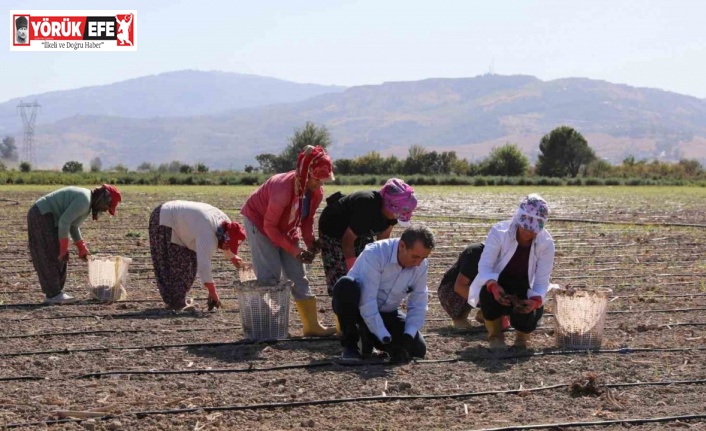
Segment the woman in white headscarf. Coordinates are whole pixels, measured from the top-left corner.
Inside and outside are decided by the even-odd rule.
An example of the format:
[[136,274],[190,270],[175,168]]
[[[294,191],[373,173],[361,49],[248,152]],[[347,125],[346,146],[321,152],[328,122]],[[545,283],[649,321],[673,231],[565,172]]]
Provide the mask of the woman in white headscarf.
[[500,222],[493,226],[487,237],[478,265],[478,272],[470,285],[467,302],[473,307],[480,306],[488,333],[490,348],[494,350],[502,349],[506,347],[502,330],[502,316],[509,316],[511,325],[516,331],[515,347],[525,348],[543,313],[543,302],[550,287],[550,278],[553,267],[555,247],[552,237],[544,227],[548,219],[549,210],[547,202],[537,194],[532,194],[524,198],[512,219]]

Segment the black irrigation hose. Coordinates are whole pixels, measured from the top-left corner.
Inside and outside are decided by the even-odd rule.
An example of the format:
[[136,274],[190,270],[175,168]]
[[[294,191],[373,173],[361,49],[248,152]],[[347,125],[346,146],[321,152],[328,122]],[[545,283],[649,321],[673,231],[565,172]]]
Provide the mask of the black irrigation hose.
[[275,344],[279,342],[300,342],[323,341],[330,341],[335,339],[332,337],[298,337],[276,340],[267,340],[261,341],[245,340],[203,343],[186,343],[122,347],[100,347],[77,349],[52,350],[28,352],[0,353],[0,357],[11,357],[37,355],[56,354],[64,354],[94,352],[109,351],[136,350],[154,350],[178,348],[203,347],[235,346],[261,344]]
[[[425,399],[442,399],[471,398],[491,395],[512,394],[523,394],[570,387],[570,384],[558,384],[556,385],[518,389],[434,395],[398,395],[357,397],[303,401],[298,401],[286,403],[268,403],[245,405],[236,405],[213,407],[198,407],[179,409],[141,411],[125,413],[120,416],[133,415],[140,419],[151,415],[164,415],[202,412],[258,410],[280,408],[291,408],[322,405],[331,405],[364,402],[380,402],[401,401]],[[706,380],[690,380],[686,381],[645,382],[626,384],[606,384],[607,388],[630,386],[658,386],[688,384],[704,384]],[[58,424],[71,422],[78,423],[85,421],[85,419],[64,419],[29,423],[20,423],[3,425],[6,429],[24,427]],[[108,420],[119,416],[107,415],[92,419],[99,420]],[[506,429],[515,429],[511,427]]]
[[[343,362],[336,360],[330,360],[301,364],[289,364],[271,367],[253,368],[198,369],[188,370],[150,370],[146,371],[132,370],[100,372],[86,374],[74,377],[78,379],[93,378],[116,375],[151,375],[198,374],[244,373],[273,371],[289,369],[304,369],[338,365],[347,366],[362,366],[393,365],[389,362],[377,361]],[[492,359],[500,360],[515,359],[536,356],[548,356],[578,354],[586,354],[588,351],[578,350],[566,350],[564,351],[534,352],[512,355],[496,356]],[[628,348],[608,350],[594,350],[589,353],[615,353],[624,354],[655,351],[664,352],[701,351],[706,350],[706,348],[652,349]],[[468,362],[463,358],[448,358],[435,360],[415,360],[415,364],[427,364],[461,362]]]
[[108,330],[85,331],[46,333],[26,334],[20,335],[0,336],[0,339],[18,339],[42,337],[61,336],[94,335],[109,334],[132,333],[166,334],[171,333],[196,332],[209,330],[216,331],[222,331],[240,329],[240,326],[232,326],[234,327],[216,328],[211,327],[197,328],[190,328],[176,329],[167,331],[163,330],[126,329]]
[[666,417],[650,418],[621,419],[585,422],[569,422],[548,424],[526,425],[520,425],[496,428],[491,428],[475,429],[471,431],[509,431],[539,429],[562,429],[568,427],[583,427],[604,426],[618,424],[640,424],[655,423],[693,420],[706,419],[706,414],[697,414],[693,415],[673,416]]
[[[155,313],[146,314],[142,312],[115,314],[84,314],[56,316],[29,317],[23,318],[6,318],[0,319],[0,321],[16,321],[39,320],[53,320],[77,318],[126,319],[140,317],[149,319],[167,317],[172,315],[176,317],[198,317],[207,313],[197,311],[195,314],[188,312],[180,314],[175,314],[165,310]],[[701,311],[706,311],[706,307],[700,307],[698,308],[655,309],[627,310],[623,310],[607,311],[607,314],[633,314],[649,312],[652,313],[671,313]],[[219,310],[218,313],[223,313],[238,314],[239,310]],[[543,316],[549,317],[553,315],[548,313]]]
[[43,380],[47,380],[47,378],[46,377],[38,376],[17,376],[13,377],[0,377],[0,382],[7,381],[30,381]]
[[[209,331],[227,331],[241,329],[240,325],[222,328],[189,328],[170,330],[160,330],[126,329],[87,331],[44,333],[27,334],[6,336],[0,336],[0,339],[20,339],[44,337],[64,336],[99,335],[129,333],[146,333],[160,335],[175,333]],[[647,325],[648,329],[656,329],[686,326],[706,326],[706,322],[695,322],[691,323],[678,323],[654,325],[654,327]],[[481,327],[466,330],[456,329],[448,327],[449,332],[461,334],[468,334],[486,332],[485,328]],[[448,319],[438,318],[426,319],[426,322],[448,321]],[[550,331],[552,328],[545,326],[540,326],[534,331]],[[604,330],[623,330],[624,328],[619,327],[605,326]],[[433,334],[426,334],[425,339],[435,335]],[[427,328],[437,330],[446,328]],[[514,329],[509,329],[506,331],[514,331]],[[546,315],[551,317],[551,314]]]
[[[686,223],[676,223],[654,221],[654,222],[614,221],[607,220],[605,221],[589,219],[578,219],[570,218],[552,217],[551,221],[575,223],[598,224],[619,225],[645,226],[686,227],[706,228],[706,224]],[[453,215],[454,218],[460,220],[491,220],[493,221],[502,220],[503,216],[499,217],[486,215],[477,215],[463,216]],[[432,216],[418,215],[417,217],[424,219],[433,219],[440,216]]]

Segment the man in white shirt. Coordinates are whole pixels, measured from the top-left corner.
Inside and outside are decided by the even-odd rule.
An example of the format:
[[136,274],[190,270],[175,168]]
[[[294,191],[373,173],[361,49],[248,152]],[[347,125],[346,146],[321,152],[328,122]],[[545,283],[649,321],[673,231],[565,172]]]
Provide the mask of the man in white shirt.
[[[338,280],[333,289],[333,309],[340,323],[342,334],[341,342],[343,349],[342,360],[358,360],[371,354],[373,346],[389,354],[392,361],[407,361],[412,357],[425,358],[426,345],[420,330],[424,323],[428,302],[427,274],[428,266],[427,258],[435,247],[433,233],[424,226],[406,228],[401,238],[381,240],[368,245],[358,258],[348,275]],[[400,310],[400,304],[407,298],[407,315]],[[362,340],[362,353],[358,346],[358,340]]]

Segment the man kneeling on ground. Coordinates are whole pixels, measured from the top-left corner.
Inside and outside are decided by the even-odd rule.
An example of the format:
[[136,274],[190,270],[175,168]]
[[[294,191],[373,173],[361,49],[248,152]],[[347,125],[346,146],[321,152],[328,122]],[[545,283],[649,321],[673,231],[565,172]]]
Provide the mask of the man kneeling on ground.
[[[424,323],[428,302],[427,274],[428,266],[427,258],[435,247],[434,236],[428,228],[420,226],[407,228],[400,238],[381,240],[368,245],[358,258],[347,276],[340,278],[333,288],[333,310],[340,322],[342,335],[341,341],[343,349],[342,360],[358,360],[371,355],[374,347],[389,354],[392,361],[407,362],[411,357],[425,358],[426,346],[424,339],[419,331]],[[407,296],[407,315],[400,310],[400,303]],[[363,347],[359,350],[358,343],[359,339]]]

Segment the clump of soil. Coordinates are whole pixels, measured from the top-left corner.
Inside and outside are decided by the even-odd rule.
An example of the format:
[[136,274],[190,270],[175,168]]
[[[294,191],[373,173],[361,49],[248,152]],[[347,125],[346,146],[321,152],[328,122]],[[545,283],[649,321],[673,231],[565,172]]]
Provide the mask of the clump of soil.
[[572,397],[595,396],[600,396],[604,391],[604,384],[596,373],[586,373],[580,378],[572,382],[570,386],[570,392]]

